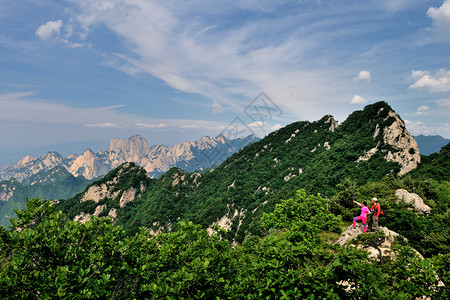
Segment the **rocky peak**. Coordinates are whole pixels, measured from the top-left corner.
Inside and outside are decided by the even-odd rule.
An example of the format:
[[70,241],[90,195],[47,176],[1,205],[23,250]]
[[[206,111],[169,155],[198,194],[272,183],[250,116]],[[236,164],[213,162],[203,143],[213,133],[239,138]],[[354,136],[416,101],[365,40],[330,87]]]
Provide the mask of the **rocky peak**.
[[140,160],[144,156],[148,154],[150,150],[150,148],[146,139],[139,135],[136,135],[129,138],[123,140],[119,139],[112,139],[110,143],[109,151],[113,151],[120,155],[122,155],[125,161],[132,161],[136,162]]
[[427,205],[426,205],[421,197],[414,193],[409,193],[407,190],[403,189],[397,189],[396,191],[396,195],[399,201],[403,201],[404,202],[412,205],[414,209],[420,212],[425,214],[429,214],[431,212],[431,208]]
[[337,129],[339,125],[338,123],[334,118],[334,117],[330,115],[325,117],[327,117],[327,118],[324,123],[327,124],[329,123],[330,125],[329,130],[333,132]]
[[391,146],[396,150],[394,151],[388,151],[385,157],[388,161],[398,162],[402,166],[399,175],[403,175],[416,168],[421,159],[417,143],[406,128],[404,123],[394,111],[390,110],[387,118],[392,118],[395,120],[388,126],[384,127],[383,134],[383,139],[385,143]]
[[404,123],[398,115],[392,109],[386,102],[378,102],[374,104],[366,106],[364,110],[353,113],[346,121],[350,119],[352,124],[348,131],[356,131],[361,130],[361,135],[367,136],[370,134],[373,139],[373,144],[368,144],[365,153],[357,159],[357,162],[367,160],[373,155],[379,151],[381,152],[386,161],[399,163],[401,167],[398,174],[403,175],[416,168],[421,159],[417,144],[413,137],[406,128]]

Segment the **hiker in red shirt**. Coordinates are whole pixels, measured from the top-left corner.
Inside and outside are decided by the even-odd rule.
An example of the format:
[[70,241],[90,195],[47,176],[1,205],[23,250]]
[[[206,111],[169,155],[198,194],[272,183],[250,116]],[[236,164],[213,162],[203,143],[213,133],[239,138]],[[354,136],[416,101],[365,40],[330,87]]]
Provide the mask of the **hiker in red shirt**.
[[374,197],[374,198],[371,199],[373,204],[372,205],[370,209],[370,210],[372,214],[372,222],[369,229],[372,231],[378,231],[379,227],[378,223],[379,221],[380,214],[382,214],[380,204],[378,203],[378,199]]

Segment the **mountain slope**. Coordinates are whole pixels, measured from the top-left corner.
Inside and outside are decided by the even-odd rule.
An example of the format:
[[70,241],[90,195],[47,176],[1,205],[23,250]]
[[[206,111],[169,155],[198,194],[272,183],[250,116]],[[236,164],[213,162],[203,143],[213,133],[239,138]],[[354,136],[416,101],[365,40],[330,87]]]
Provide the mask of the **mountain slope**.
[[41,171],[35,174],[21,182],[15,179],[6,180],[0,182],[0,226],[9,226],[9,220],[15,216],[14,209],[25,209],[26,198],[39,198],[52,200],[59,199],[67,199],[82,191],[90,182],[90,181],[82,177],[75,177],[67,171],[64,167],[59,166],[47,171]]
[[378,102],[352,114],[339,126],[332,116],[326,116],[315,122],[298,122],[291,124],[244,148],[229,158],[214,170],[204,173],[189,173],[177,168],[172,169],[157,180],[153,180],[143,195],[127,207],[127,212],[118,216],[117,222],[124,225],[129,232],[136,231],[139,226],[147,226],[155,231],[170,230],[180,220],[190,220],[206,227],[214,223],[220,223],[230,230],[230,238],[241,242],[246,232],[259,232],[263,230],[259,221],[262,212],[271,210],[279,199],[289,197],[297,190],[303,188],[309,193],[321,193],[330,197],[336,191],[336,185],[348,177],[360,183],[378,180],[388,174],[404,174],[415,168],[420,161],[420,155],[415,141],[406,129],[402,120],[386,102]]
[[415,177],[427,178],[431,178],[435,180],[442,181],[450,181],[450,171],[449,173],[450,165],[450,143],[440,149],[439,153],[434,153],[428,156],[423,156],[423,163],[416,169],[410,174]]

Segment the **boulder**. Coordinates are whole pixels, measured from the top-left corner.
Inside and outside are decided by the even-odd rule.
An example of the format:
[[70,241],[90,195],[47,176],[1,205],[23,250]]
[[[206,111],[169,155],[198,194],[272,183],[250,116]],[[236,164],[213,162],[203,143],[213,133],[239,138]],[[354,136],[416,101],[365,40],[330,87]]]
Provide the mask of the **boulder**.
[[402,201],[412,205],[415,209],[423,213],[428,214],[431,212],[431,208],[427,205],[424,202],[421,198],[421,197],[414,193],[409,193],[407,190],[403,189],[397,189],[396,191],[396,195],[399,201]]
[[[399,234],[385,227],[381,227],[378,229],[384,233],[385,237],[378,248],[371,246],[359,244],[355,245],[354,239],[361,234],[374,234],[371,232],[363,233],[363,227],[360,223],[354,229],[351,225],[343,232],[335,243],[341,245],[341,246],[350,245],[356,246],[358,249],[362,249],[369,252],[368,257],[373,258],[379,258],[380,253],[383,256],[388,256],[395,260],[397,254],[391,249],[392,245],[396,238],[400,236]],[[413,249],[418,256],[422,258],[424,257],[420,253]]]

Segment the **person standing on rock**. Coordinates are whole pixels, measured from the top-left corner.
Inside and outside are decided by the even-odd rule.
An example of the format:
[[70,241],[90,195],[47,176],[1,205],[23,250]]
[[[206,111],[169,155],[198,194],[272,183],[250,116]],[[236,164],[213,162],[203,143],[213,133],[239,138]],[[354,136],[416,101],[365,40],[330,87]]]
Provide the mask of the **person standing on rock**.
[[363,232],[366,233],[367,229],[367,214],[371,212],[370,211],[367,205],[367,202],[365,201],[361,204],[355,201],[352,201],[355,203],[361,206],[361,212],[360,216],[353,218],[353,228],[357,227],[356,226],[356,221],[361,220],[362,220],[363,226]]
[[372,231],[378,231],[379,227],[379,217],[381,213],[381,208],[377,198],[375,197],[371,199],[372,201],[372,205],[370,209],[370,210],[372,214],[372,221],[369,229]]

